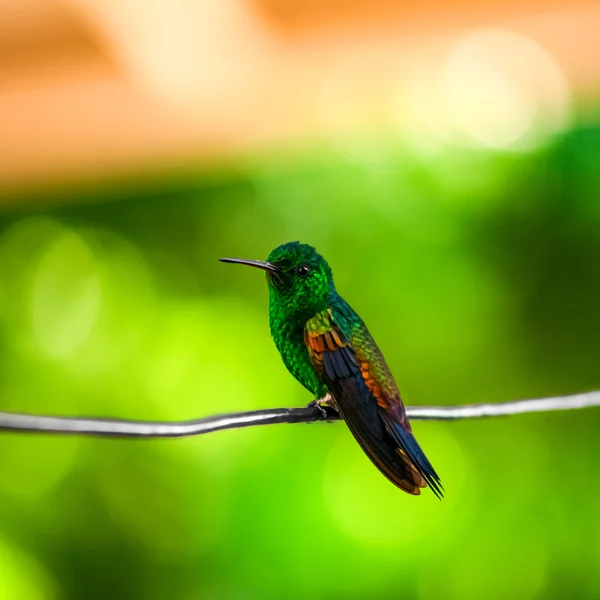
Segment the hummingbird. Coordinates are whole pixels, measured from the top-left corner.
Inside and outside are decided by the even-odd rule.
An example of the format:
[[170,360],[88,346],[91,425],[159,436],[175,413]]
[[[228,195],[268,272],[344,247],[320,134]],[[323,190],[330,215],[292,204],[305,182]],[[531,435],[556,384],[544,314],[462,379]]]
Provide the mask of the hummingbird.
[[379,348],[361,318],[337,292],[329,264],[312,246],[298,242],[289,242],[274,249],[265,261],[222,257],[221,262],[248,265],[265,271],[270,295],[269,310],[270,328],[273,339],[287,369],[316,399],[311,404],[330,407],[338,411],[361,448],[381,473],[400,489],[412,495],[419,495],[422,488],[429,486],[438,499],[444,495],[440,479],[415,438],[394,378]]

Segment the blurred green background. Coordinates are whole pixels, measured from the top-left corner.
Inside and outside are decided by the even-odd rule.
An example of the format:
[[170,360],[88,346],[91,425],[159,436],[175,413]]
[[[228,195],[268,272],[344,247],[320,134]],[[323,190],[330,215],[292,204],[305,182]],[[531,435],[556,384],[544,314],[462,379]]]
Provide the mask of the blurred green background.
[[[266,285],[260,273],[216,262],[223,255],[263,258],[279,243],[297,239],[316,245],[331,263],[339,290],[365,319],[389,360],[407,404],[453,404],[556,395],[600,388],[600,260],[600,127],[572,129],[535,154],[517,154],[450,149],[424,161],[403,146],[386,146],[377,170],[357,166],[325,148],[284,160],[270,156],[243,161],[227,173],[173,178],[68,196],[27,198],[28,210],[7,210],[1,219],[0,260],[1,405],[3,410],[148,419],[181,419],[261,407],[300,406],[312,399],[286,372],[268,334]],[[600,522],[596,516],[600,489],[596,473],[600,412],[593,411],[531,415],[484,421],[415,424],[416,433],[442,478],[447,494],[441,503],[429,493],[417,498],[400,493],[373,468],[342,424],[287,425],[223,432],[184,440],[126,441],[3,434],[0,438],[0,598],[27,600],[62,598],[274,598],[569,598],[599,597]]]

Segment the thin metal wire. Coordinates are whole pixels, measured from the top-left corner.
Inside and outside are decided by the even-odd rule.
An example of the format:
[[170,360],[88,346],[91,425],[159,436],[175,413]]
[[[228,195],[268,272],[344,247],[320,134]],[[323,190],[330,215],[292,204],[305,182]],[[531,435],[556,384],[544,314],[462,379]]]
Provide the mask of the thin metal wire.
[[[339,414],[328,408],[325,414],[318,407],[310,406],[301,408],[279,408],[227,414],[186,421],[168,422],[34,415],[0,412],[0,430],[16,432],[45,433],[98,436],[156,438],[184,437],[204,434],[220,430],[272,424],[339,420]],[[423,406],[407,407],[407,414],[411,420],[451,420],[505,416],[526,413],[579,409],[600,406],[600,391],[568,396],[515,401],[492,404],[477,404],[454,406]]]

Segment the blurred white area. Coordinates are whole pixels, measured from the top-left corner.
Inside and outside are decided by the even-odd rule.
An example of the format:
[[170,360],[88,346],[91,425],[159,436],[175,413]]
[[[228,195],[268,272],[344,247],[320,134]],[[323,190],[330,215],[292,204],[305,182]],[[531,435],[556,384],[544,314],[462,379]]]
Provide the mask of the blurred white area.
[[570,91],[566,75],[556,60],[531,38],[507,29],[484,29],[469,32],[455,42],[438,64],[416,65],[412,68],[413,78],[409,84],[415,120],[444,141],[467,146],[485,146],[494,148],[529,150],[544,142],[548,137],[563,130],[567,123],[570,111]]
[[474,4],[466,0],[454,0],[442,6],[353,0],[353,11],[340,11],[335,2],[307,3],[271,0],[0,0],[0,192],[50,182],[93,178],[185,163],[199,164],[325,136],[351,156],[364,154],[365,132],[382,129],[427,148],[443,143],[521,151],[536,147],[565,126],[573,109],[572,99],[592,95],[600,83],[597,59],[600,54],[600,7],[563,0]]

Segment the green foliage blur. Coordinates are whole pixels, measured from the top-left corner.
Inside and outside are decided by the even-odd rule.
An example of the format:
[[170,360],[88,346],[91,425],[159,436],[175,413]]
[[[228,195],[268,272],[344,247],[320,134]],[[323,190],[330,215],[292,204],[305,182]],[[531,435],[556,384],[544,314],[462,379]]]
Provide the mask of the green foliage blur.
[[[388,359],[407,404],[452,404],[559,395],[600,388],[600,127],[572,130],[545,148],[529,154],[449,149],[425,157],[405,147],[383,144],[375,162],[355,160],[323,147],[302,153],[242,160],[227,172],[182,175],[22,198],[0,217],[0,411],[173,420],[248,409],[304,405],[312,398],[286,371],[269,337],[265,277],[257,271],[218,263],[221,255],[263,259],[278,244],[297,239],[314,245],[329,259],[340,292],[364,318]],[[600,598],[600,479],[596,477],[600,410],[452,423],[415,423],[416,434],[443,480],[447,497],[440,503],[428,492],[416,499],[396,490],[371,465],[342,424],[287,425],[222,432],[183,440],[139,441],[2,434],[0,440],[0,600],[188,599],[243,600],[345,599]]]

